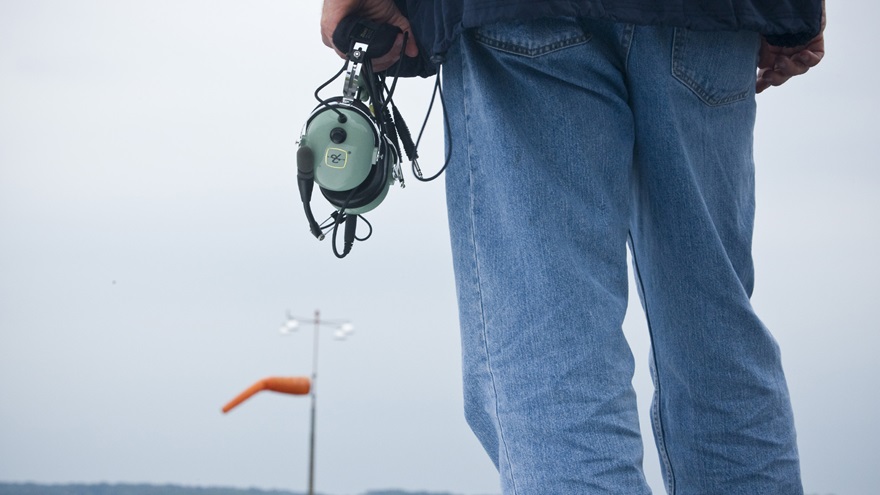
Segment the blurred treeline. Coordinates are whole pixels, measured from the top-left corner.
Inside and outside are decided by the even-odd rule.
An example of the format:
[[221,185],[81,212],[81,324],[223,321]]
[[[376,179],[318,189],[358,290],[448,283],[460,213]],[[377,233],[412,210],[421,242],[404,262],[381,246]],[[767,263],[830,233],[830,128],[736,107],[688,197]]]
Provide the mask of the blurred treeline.
[[[190,487],[175,485],[130,484],[46,484],[24,483],[0,483],[0,495],[305,495],[304,493],[278,490],[244,489],[217,487]],[[368,491],[362,495],[454,495],[449,493],[427,492],[410,492],[398,490]]]

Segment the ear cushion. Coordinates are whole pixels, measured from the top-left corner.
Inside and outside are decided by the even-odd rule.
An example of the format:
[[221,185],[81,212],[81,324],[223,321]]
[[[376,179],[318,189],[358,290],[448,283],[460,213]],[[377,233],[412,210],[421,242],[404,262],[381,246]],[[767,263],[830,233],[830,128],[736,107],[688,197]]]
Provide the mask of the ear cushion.
[[334,206],[338,208],[354,209],[368,205],[381,195],[388,183],[388,178],[393,162],[390,155],[394,149],[386,144],[381,147],[380,158],[370,171],[366,179],[358,186],[352,190],[344,191],[333,191],[322,188],[320,189],[325,198]]

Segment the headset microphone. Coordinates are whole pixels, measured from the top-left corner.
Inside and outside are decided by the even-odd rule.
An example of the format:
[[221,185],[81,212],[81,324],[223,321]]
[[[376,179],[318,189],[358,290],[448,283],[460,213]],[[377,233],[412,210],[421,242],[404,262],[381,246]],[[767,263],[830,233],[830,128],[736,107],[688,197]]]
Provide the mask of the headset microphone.
[[323,240],[324,235],[313,215],[310,204],[314,183],[314,152],[301,140],[297,153],[297,167],[298,171],[297,176],[299,192],[303,203],[306,216],[309,223],[311,233],[320,240]]

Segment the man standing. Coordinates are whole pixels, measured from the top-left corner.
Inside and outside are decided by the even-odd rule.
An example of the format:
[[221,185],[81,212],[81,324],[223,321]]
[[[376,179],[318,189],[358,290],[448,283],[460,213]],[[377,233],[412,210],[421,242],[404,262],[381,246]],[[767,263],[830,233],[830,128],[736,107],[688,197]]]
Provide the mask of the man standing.
[[[353,13],[412,32],[405,53],[428,56],[442,67],[451,154],[447,177],[448,208],[461,322],[466,417],[498,469],[504,494],[650,494],[642,472],[642,448],[632,384],[633,358],[621,329],[627,302],[626,248],[628,244],[652,342],[651,367],[655,388],[651,419],[668,493],[679,495],[733,494],[802,495],[793,417],[777,344],[751,308],[754,195],[753,135],[756,93],[807,71],[823,57],[824,6],[817,0],[683,0],[671,3],[642,0],[439,0],[432,2],[377,0],[325,0],[322,22],[325,43],[342,17]],[[404,43],[402,35],[392,53],[374,63],[378,71],[390,65]]]

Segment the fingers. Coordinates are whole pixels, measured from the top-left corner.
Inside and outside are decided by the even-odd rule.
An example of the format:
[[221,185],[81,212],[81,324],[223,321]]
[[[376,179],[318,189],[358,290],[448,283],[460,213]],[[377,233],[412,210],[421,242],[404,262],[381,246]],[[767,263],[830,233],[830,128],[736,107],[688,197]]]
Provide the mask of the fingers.
[[825,54],[824,43],[824,30],[826,22],[825,11],[825,0],[822,1],[822,16],[819,34],[804,46],[789,48],[776,47],[771,45],[764,39],[761,46],[759,55],[756,88],[756,92],[760,93],[770,87],[782,85],[792,77],[806,73],[809,69],[816,66],[821,61]]
[[[390,23],[401,29],[402,33],[408,33],[407,39],[407,43],[405,51],[405,55],[409,57],[416,57],[418,54],[418,48],[408,19],[402,15],[397,15]],[[395,47],[392,51],[400,52],[400,47],[396,42]],[[402,43],[403,38],[403,34],[400,34],[397,41]]]
[[335,29],[342,17],[337,18],[332,16],[328,17],[325,11],[325,16],[322,16],[321,25],[321,35],[323,44],[328,47],[334,50],[339,57],[345,59],[346,55],[336,48],[336,47],[332,40],[332,36]]
[[[418,48],[413,35],[410,24],[407,18],[397,12],[388,22],[388,23],[401,29],[402,33],[398,35],[393,46],[387,53],[372,61],[374,71],[378,72],[386,69],[391,66],[399,60],[404,39],[406,38],[406,45],[404,54],[409,57],[414,57],[418,55]],[[405,32],[408,35],[404,36]]]
[[766,73],[768,72],[767,69],[760,69],[758,73],[756,84],[756,93],[759,94],[761,93],[772,85],[769,77]]
[[790,55],[778,53],[771,57],[765,56],[761,57],[756,87],[756,92],[759,93],[771,86],[778,86],[783,84],[793,77],[804,74],[811,68],[819,64],[824,55],[824,51],[805,49]]
[[375,72],[380,72],[395,64],[400,57],[401,49],[403,45],[403,34],[399,34],[396,39],[394,44],[390,50],[385,54],[372,60],[372,67]]
[[756,94],[760,94],[772,85],[770,83],[764,76],[765,69],[760,69],[758,73],[756,84]]
[[373,70],[379,72],[387,69],[396,63],[400,58],[401,50],[403,46],[404,37],[408,41],[404,53],[407,57],[414,57],[418,55],[418,49],[411,32],[406,36],[402,33],[398,35],[392,48],[385,54],[377,58],[372,61]]
[[[418,55],[418,48],[412,32],[410,23],[406,17],[401,14],[392,0],[325,0],[322,11],[321,24],[321,34],[323,43],[327,46],[334,49],[340,57],[345,58],[345,54],[336,49],[332,40],[334,30],[344,17],[352,12],[377,22],[390,24],[399,28],[405,33],[409,33],[404,53],[411,58]],[[399,58],[403,44],[403,35],[398,35],[393,48],[386,54],[374,60],[373,64],[375,71],[381,71],[394,64]]]
[[341,53],[335,46],[332,40],[334,31],[338,25],[346,16],[357,8],[359,0],[325,0],[323,4],[320,23],[322,41],[324,45],[334,50],[341,58],[345,58],[345,54]]
[[808,68],[816,66],[821,61],[824,56],[824,51],[816,51],[804,50],[793,57],[794,60],[799,63]]
[[417,44],[414,36],[410,30],[405,54],[409,57],[414,57],[418,56],[419,52]]
[[810,68],[802,63],[792,61],[786,57],[778,59],[772,69],[761,69],[758,74],[758,81],[756,87],[758,93],[771,86],[779,86],[785,83],[792,77],[806,73]]

